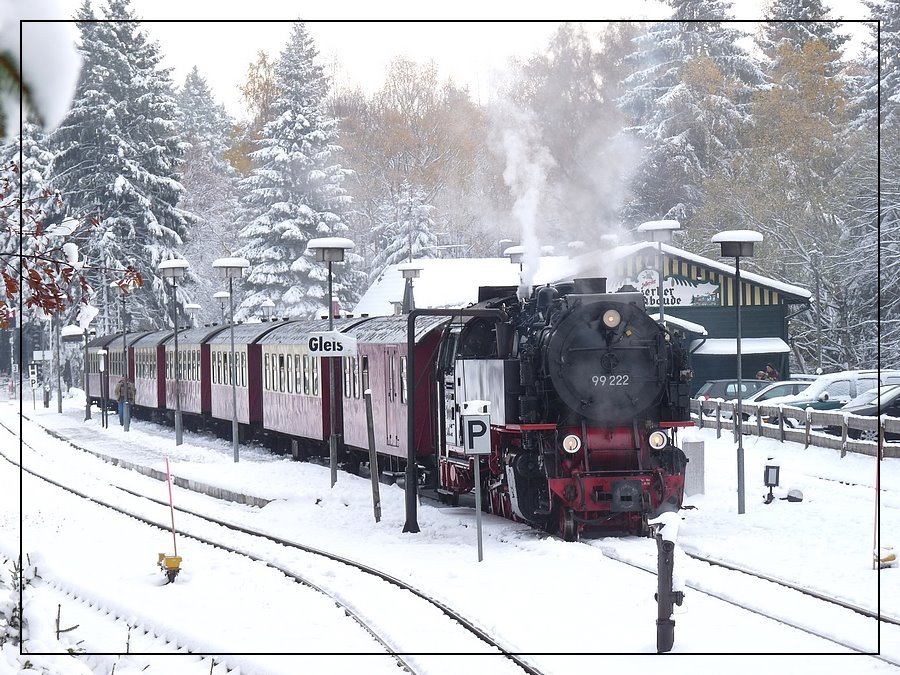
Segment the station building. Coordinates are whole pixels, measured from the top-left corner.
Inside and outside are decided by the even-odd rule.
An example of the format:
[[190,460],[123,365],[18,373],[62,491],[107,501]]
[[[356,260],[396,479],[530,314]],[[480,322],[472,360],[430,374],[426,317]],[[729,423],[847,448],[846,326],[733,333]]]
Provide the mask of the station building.
[[[583,277],[605,277],[608,291],[636,289],[644,295],[648,311],[658,317],[659,293],[660,245],[649,241],[594,251],[575,257],[543,256],[534,275],[505,258],[463,259],[421,259],[414,261],[423,268],[413,284],[415,306],[419,308],[464,307],[477,301],[479,286],[517,286],[522,275],[528,285],[539,285]],[[685,334],[692,354],[693,381],[692,394],[707,380],[733,378],[737,372],[736,270],[733,265],[703,257],[663,243],[663,319]],[[741,372],[743,378],[751,379],[770,362],[786,379],[790,373],[789,319],[809,308],[811,294],[808,290],[745,271],[741,268]],[[353,310],[354,314],[386,315],[399,312],[405,282],[397,265],[389,266],[370,287]]]

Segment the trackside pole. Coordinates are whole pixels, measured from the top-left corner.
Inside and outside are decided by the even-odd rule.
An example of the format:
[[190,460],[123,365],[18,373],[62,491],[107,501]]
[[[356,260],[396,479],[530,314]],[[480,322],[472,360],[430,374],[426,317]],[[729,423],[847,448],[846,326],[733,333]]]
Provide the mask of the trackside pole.
[[483,560],[482,537],[482,511],[480,461],[481,455],[489,455],[491,451],[490,432],[490,401],[467,401],[462,404],[461,421],[464,449],[467,456],[473,456],[477,544],[477,558],[479,563]]
[[379,472],[375,446],[375,442],[373,412],[371,394],[371,390],[367,389],[364,393],[366,408],[369,452],[369,457],[370,475],[372,488],[374,517],[376,523],[380,522],[381,514],[379,479]]
[[172,526],[173,545],[174,555],[177,556],[177,549],[176,534],[174,522],[174,513],[173,500],[171,486],[171,481],[168,457],[165,458],[166,466],[167,481],[170,504],[170,511]]
[[653,529],[657,546],[658,558],[658,581],[656,597],[658,609],[657,628],[657,653],[670,652],[674,644],[674,633],[675,621],[671,619],[674,605],[681,606],[684,596],[683,591],[673,591],[674,551],[678,533],[679,519],[678,513],[667,512],[647,522]]

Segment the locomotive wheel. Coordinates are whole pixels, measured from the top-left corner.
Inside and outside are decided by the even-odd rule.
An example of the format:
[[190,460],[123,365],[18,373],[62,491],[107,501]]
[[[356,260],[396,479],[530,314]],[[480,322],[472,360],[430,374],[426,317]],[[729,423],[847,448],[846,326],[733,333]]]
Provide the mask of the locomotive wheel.
[[563,508],[560,514],[560,532],[564,540],[568,542],[573,542],[577,540],[578,536],[577,525],[575,521],[574,511],[570,508]]

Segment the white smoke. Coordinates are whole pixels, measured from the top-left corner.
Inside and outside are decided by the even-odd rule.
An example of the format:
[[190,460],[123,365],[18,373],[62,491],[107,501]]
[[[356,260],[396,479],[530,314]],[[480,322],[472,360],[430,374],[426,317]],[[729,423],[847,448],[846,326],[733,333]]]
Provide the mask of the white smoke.
[[538,232],[538,218],[547,183],[547,172],[554,164],[551,154],[541,141],[540,130],[531,111],[519,108],[507,100],[496,108],[500,120],[494,120],[498,123],[497,149],[502,152],[506,160],[503,177],[515,200],[512,210],[513,216],[520,226],[521,234],[521,244],[524,249],[524,264],[518,295],[523,298],[527,296],[540,263],[541,247]]

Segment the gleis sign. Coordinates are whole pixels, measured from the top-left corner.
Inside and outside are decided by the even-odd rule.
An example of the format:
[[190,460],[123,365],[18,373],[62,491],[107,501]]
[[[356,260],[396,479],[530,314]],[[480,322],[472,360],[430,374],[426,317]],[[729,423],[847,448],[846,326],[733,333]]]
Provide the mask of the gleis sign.
[[305,339],[306,348],[310,356],[327,357],[352,356],[357,355],[357,340],[353,337],[336,331],[310,332]]

